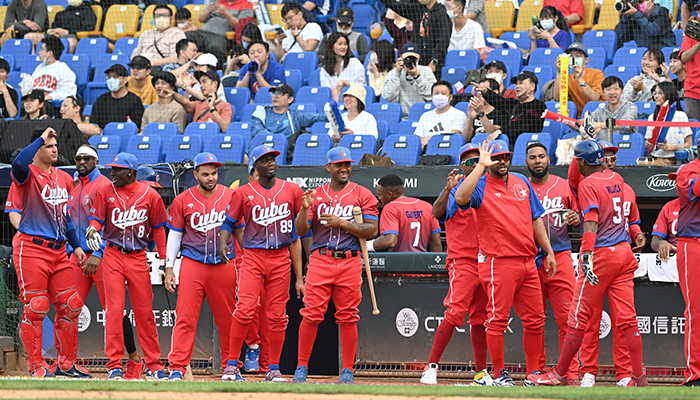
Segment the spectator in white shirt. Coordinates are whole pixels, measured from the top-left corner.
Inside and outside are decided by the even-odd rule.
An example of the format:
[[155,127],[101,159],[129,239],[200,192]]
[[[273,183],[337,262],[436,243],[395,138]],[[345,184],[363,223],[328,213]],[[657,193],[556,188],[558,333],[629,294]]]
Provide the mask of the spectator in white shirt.
[[453,22],[452,31],[448,51],[457,50],[467,50],[474,49],[478,51],[485,46],[484,33],[482,27],[475,21],[469,18],[464,14],[465,0],[448,0],[445,2],[447,14]]
[[340,91],[347,86],[356,85],[364,86],[365,82],[365,71],[362,64],[349,49],[348,38],[344,33],[335,32],[328,36],[326,49],[320,73],[320,85],[331,89],[333,99],[338,103],[339,99]]
[[41,41],[38,57],[41,62],[33,72],[31,77],[33,90],[39,89],[44,91],[47,109],[47,113],[51,116],[58,116],[58,109],[54,107],[53,101],[61,102],[67,97],[71,95],[75,95],[77,91],[76,76],[66,63],[58,60],[64,49],[64,45],[57,36],[46,35]]
[[278,44],[276,54],[279,60],[283,60],[284,56],[288,53],[299,52],[307,52],[316,51],[319,43],[323,38],[323,33],[321,27],[316,23],[310,23],[305,21],[301,6],[297,3],[287,3],[282,8],[281,13],[284,21],[289,28],[277,37]]
[[439,134],[448,134],[457,133],[461,134],[467,122],[467,117],[464,112],[453,107],[450,104],[453,98],[452,93],[452,86],[449,82],[443,81],[439,81],[432,85],[432,101],[435,106],[434,109],[423,114],[414,133],[421,138],[422,148],[424,149],[432,136]]
[[335,143],[339,142],[341,137],[348,134],[357,135],[371,135],[378,139],[377,123],[374,116],[365,110],[366,89],[360,85],[351,85],[343,95],[342,99],[345,106],[346,112],[341,115],[345,127],[345,131],[341,132],[341,136],[334,136],[333,130],[329,129],[328,134],[332,136]]
[[[669,127],[664,142],[657,142],[655,147],[649,141],[653,134],[654,127],[648,126],[646,130],[645,139],[645,147],[650,153],[653,159],[653,165],[676,165],[675,152],[685,150],[693,145],[693,134],[690,128],[686,127]],[[652,90],[656,107],[654,113],[648,117],[649,121],[656,121],[660,111],[665,102],[668,101],[670,105],[675,103],[677,108],[672,118],[672,122],[688,122],[687,114],[683,111],[681,107],[677,90],[673,82],[666,81],[658,83]]]

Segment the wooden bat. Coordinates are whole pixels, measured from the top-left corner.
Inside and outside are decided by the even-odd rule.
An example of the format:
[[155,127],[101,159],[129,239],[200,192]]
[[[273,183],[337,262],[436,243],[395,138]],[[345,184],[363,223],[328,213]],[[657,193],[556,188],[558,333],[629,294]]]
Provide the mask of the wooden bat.
[[[380,312],[378,308],[373,284],[368,254],[366,242],[366,239],[362,238],[359,238],[360,245],[363,258],[365,264],[365,268],[369,286],[373,310],[373,315],[378,315]],[[358,205],[353,208],[354,221],[359,224],[363,223],[363,218],[361,213],[361,209]]]
[[186,371],[183,378],[184,381],[194,381],[191,365],[189,365],[186,367]]

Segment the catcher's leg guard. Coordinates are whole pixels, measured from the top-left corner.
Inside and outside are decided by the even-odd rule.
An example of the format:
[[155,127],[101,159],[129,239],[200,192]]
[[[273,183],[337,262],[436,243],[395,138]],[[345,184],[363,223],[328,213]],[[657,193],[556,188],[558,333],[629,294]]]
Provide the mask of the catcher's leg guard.
[[78,319],[83,303],[83,301],[74,287],[57,294],[55,303],[57,310],[54,327],[57,340],[56,344],[58,355],[57,362],[60,368],[64,370],[69,370],[74,363],[77,356],[77,345]]
[[22,320],[20,324],[20,335],[27,354],[28,368],[30,373],[36,369],[43,366],[44,361],[42,355],[42,324],[43,320],[50,308],[50,304],[47,291],[42,291],[38,292],[25,292],[25,301]]

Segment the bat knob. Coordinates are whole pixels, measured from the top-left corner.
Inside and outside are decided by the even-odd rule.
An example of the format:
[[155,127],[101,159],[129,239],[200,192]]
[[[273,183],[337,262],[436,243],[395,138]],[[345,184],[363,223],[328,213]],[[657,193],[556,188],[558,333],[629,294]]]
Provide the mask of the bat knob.
[[360,215],[362,212],[361,208],[359,206],[355,206],[354,208],[353,206],[353,214],[356,215]]
[[380,311],[378,310],[374,310],[373,313],[373,315],[379,315],[380,313]]

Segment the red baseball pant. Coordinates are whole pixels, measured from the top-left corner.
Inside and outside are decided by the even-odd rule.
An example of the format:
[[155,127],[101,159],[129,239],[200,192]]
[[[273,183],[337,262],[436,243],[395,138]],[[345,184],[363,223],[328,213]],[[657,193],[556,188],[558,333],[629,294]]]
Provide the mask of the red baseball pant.
[[145,251],[131,254],[123,254],[117,250],[107,245],[101,263],[105,292],[106,307],[105,312],[105,353],[109,359],[107,369],[122,368],[121,360],[124,355],[124,343],[122,322],[123,318],[126,288],[124,282],[128,284],[130,300],[135,319],[137,336],[145,357],[147,367],[152,371],[163,369],[163,365],[159,360],[161,353],[159,346],[157,329],[152,308],[153,296],[150,279],[149,268]]
[[700,281],[700,272],[695,263],[691,260],[697,260],[700,255],[700,238],[692,238],[680,237],[678,243],[678,254],[677,265],[679,276],[679,280],[682,292],[686,305],[684,314],[686,319],[684,345],[684,349],[686,360],[686,366],[684,373],[686,379],[684,383],[700,379],[700,356],[697,349],[700,348],[700,337],[698,334],[700,327],[698,320],[697,310],[700,310],[700,291],[693,286]]
[[215,320],[219,333],[222,367],[225,368],[229,353],[229,337],[232,314],[235,307],[235,300],[231,289],[236,287],[236,274],[235,267],[221,263],[214,265],[199,262],[183,256],[179,274],[179,280],[178,299],[176,307],[176,322],[172,333],[171,350],[168,356],[170,370],[178,370],[184,373],[191,360],[198,320],[202,303],[205,297],[207,298]]
[[[245,340],[246,345],[250,346],[255,344],[259,345],[260,351],[258,361],[259,365],[258,374],[266,373],[268,369],[269,359],[269,343],[268,336],[269,324],[266,315],[266,303],[263,286],[261,290],[261,294],[257,308],[253,319],[248,326],[247,334]],[[237,282],[239,281],[240,267],[243,261],[243,255],[237,255],[235,260],[236,268]],[[239,361],[239,368],[242,368],[242,362]],[[223,362],[225,362],[222,357]]]
[[[74,253],[70,256],[70,261],[73,273],[73,277],[75,284],[77,290],[84,302],[87,298],[94,282],[97,289],[100,302],[103,307],[105,306],[104,289],[103,275],[101,262],[96,271],[92,276],[86,276],[83,271],[83,268],[77,264],[77,258]],[[86,253],[86,257],[90,259],[91,253]]]
[[[581,374],[589,373],[597,376],[599,372],[598,360],[599,354],[600,332],[600,323],[602,315],[602,308],[594,312],[585,331],[584,336],[579,355],[581,363]],[[618,381],[627,377],[631,377],[632,369],[631,361],[624,333],[618,328],[617,323],[614,319],[619,313],[611,306],[611,326],[613,338],[613,349],[612,354],[616,377]]]

